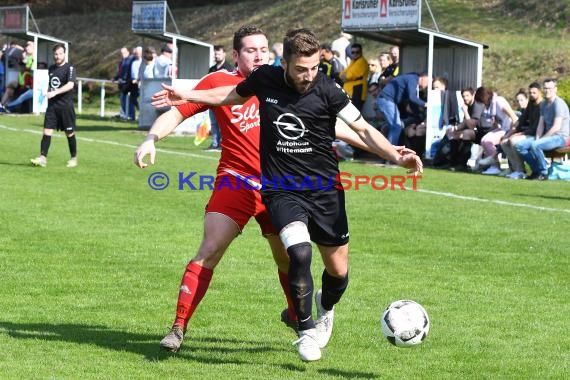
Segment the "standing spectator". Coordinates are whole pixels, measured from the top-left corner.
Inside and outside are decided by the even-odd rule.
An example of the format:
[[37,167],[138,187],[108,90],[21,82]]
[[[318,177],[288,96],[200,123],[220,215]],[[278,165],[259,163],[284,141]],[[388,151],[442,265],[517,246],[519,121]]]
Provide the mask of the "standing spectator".
[[479,87],[475,94],[475,101],[483,104],[482,114],[479,117],[479,122],[476,133],[476,143],[480,143],[484,152],[484,158],[478,161],[480,166],[490,166],[481,174],[490,175],[497,175],[501,173],[499,166],[497,146],[500,144],[501,139],[510,128],[518,119],[507,100],[503,97],[496,94],[489,87]]
[[75,115],[73,99],[73,90],[75,86],[75,81],[76,75],[74,67],[70,64],[65,62],[65,45],[58,43],[53,48],[54,60],[55,64],[50,66],[48,70],[49,76],[49,87],[46,96],[48,99],[48,106],[45,115],[43,133],[40,149],[40,156],[31,160],[32,165],[44,167],[47,165],[47,157],[51,141],[51,137],[55,129],[64,131],[66,135],[71,158],[67,163],[67,167],[73,167],[77,166],[77,153],[75,131]]
[[532,169],[532,174],[527,178],[533,180],[548,180],[548,165],[543,151],[553,150],[565,146],[569,136],[570,122],[570,118],[568,106],[564,100],[557,96],[557,83],[555,79],[546,79],[543,83],[545,101],[540,104],[540,116],[536,134],[536,139],[527,138],[519,142],[515,145],[515,149],[519,152]]
[[390,65],[393,63],[391,57],[389,53],[381,53],[379,57],[379,64],[381,71],[379,82],[380,89],[384,87],[386,83],[394,77],[393,73],[394,67]]
[[[540,117],[540,105],[543,101],[540,83],[534,82],[529,85],[528,92],[528,98],[522,96],[520,90],[517,96],[517,100],[522,109],[519,119],[513,126],[513,128],[501,139],[501,147],[508,159],[512,172],[505,177],[513,179],[522,179],[526,177],[523,159],[521,155],[515,149],[516,144],[528,137],[532,140],[534,140]],[[524,99],[527,99],[526,104],[523,106]]]
[[128,120],[132,121],[136,120],[136,109],[139,108],[138,101],[139,93],[138,76],[142,60],[143,48],[140,46],[138,46],[133,49],[132,57],[129,68],[128,89],[129,96],[128,107]]
[[157,54],[154,47],[146,47],[143,51],[143,59],[140,65],[139,70],[137,77],[137,82],[140,89],[144,80],[150,79],[154,79],[154,68]]
[[429,79],[427,73],[418,74],[414,73],[409,73],[397,77],[387,83],[378,97],[377,102],[377,107],[383,115],[384,119],[388,125],[388,139],[392,145],[398,145],[403,127],[403,123],[400,115],[399,106],[406,102],[411,105],[415,105],[420,109],[426,108],[426,102],[419,98],[419,90],[423,90],[427,89]]
[[319,65],[319,70],[324,74],[333,79],[341,86],[344,84],[340,78],[340,74],[343,69],[341,64],[338,58],[333,54],[331,44],[321,44],[321,61]]
[[4,55],[7,69],[18,69],[19,62],[23,61],[24,57],[24,48],[15,41],[11,41],[8,48],[6,50]]
[[391,75],[391,76],[395,77],[399,75],[400,73],[400,67],[399,62],[400,54],[400,50],[398,46],[394,45],[393,47],[392,45],[389,52],[392,62],[389,68]]
[[161,48],[161,53],[156,59],[154,65],[154,72],[153,74],[154,78],[172,78],[172,67],[173,63],[172,58],[173,50],[168,46],[166,45]]
[[345,68],[348,66],[348,61],[346,52],[349,47],[351,43],[352,35],[347,33],[341,32],[339,37],[332,42],[331,47],[333,52],[338,52],[338,58],[342,66]]
[[368,60],[369,73],[367,83],[368,87],[369,86],[373,83],[378,83],[380,79],[381,73],[382,75],[382,70],[380,66],[379,60],[375,58],[373,58]]
[[[226,61],[226,53],[223,45],[214,45],[214,56],[215,64],[209,68],[209,73],[215,72],[221,70],[226,70],[231,72],[235,70],[235,67]],[[205,151],[220,152],[221,150],[221,140],[222,138],[219,126],[214,112],[209,108],[209,115],[211,127],[210,133],[211,137],[211,142],[210,146]]]
[[349,96],[354,106],[361,111],[367,96],[367,84],[369,68],[368,67],[368,63],[363,56],[362,47],[360,44],[353,44],[351,48],[352,60],[346,69],[341,72],[340,77],[344,83],[343,87]]
[[117,69],[117,73],[114,79],[117,82],[118,86],[120,101],[120,112],[119,116],[121,119],[125,119],[128,117],[127,112],[128,82],[130,77],[130,66],[132,58],[127,47],[120,48],[121,60],[118,65]]
[[277,42],[273,44],[272,49],[274,56],[272,65],[275,66],[281,66],[281,62],[283,54],[283,43],[279,42]]
[[25,61],[25,65],[29,70],[33,70],[34,63],[34,59],[35,45],[33,41],[28,41],[26,44],[24,51],[23,58],[24,63]]

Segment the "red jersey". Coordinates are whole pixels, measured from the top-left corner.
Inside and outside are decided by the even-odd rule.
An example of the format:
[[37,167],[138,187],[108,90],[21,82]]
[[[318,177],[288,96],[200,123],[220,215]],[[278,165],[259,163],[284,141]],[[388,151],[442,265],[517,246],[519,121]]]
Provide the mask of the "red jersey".
[[[233,171],[243,176],[255,176],[260,179],[259,143],[260,133],[259,104],[257,97],[253,96],[247,102],[242,105],[211,106],[202,104],[186,103],[177,107],[178,111],[186,118],[211,108],[214,112],[219,125],[222,137],[221,144],[222,149],[221,156],[217,170],[217,174],[224,174],[228,171]],[[209,74],[202,78],[194,88],[200,90],[235,85],[246,79],[238,71],[230,72],[223,69]]]

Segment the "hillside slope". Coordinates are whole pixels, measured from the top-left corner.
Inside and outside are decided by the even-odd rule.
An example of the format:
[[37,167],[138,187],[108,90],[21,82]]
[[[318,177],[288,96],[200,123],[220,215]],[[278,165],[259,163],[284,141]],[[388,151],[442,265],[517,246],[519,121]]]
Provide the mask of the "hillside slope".
[[[564,43],[567,35],[568,1],[517,1],[509,0],[474,2],[467,0],[430,0],[430,5],[440,31],[484,43],[490,47],[484,52],[484,83],[493,86],[508,97],[513,97],[518,87],[525,87],[532,81],[550,77],[565,78],[570,72],[570,46]],[[288,28],[303,26],[313,28],[324,42],[336,38],[340,30],[340,0],[289,0],[285,1],[263,0],[247,0],[224,5],[211,5],[173,9],[174,17],[182,35],[217,44],[231,45],[232,32],[243,23],[255,23],[267,31],[271,41],[280,40]],[[54,17],[41,17],[36,20],[42,33],[71,41],[70,60],[77,66],[79,75],[85,77],[110,78],[114,75],[120,46],[133,46],[137,44],[159,46],[160,42],[134,35],[131,31],[130,11],[111,11],[101,10],[95,13]],[[373,56],[385,48],[381,44],[361,39],[366,56]],[[424,27],[436,28],[428,17],[424,17]]]

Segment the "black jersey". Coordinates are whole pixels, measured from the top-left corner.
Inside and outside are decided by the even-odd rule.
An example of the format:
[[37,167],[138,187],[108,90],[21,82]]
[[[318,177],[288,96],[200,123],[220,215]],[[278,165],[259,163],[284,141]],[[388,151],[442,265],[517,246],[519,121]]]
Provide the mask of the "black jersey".
[[258,96],[260,107],[260,156],[264,187],[268,189],[311,190],[327,186],[332,178],[334,186],[338,173],[338,163],[331,144],[335,138],[336,115],[351,101],[340,86],[319,71],[314,84],[304,95],[299,93],[285,82],[283,68],[265,65],[253,71],[249,77],[237,86],[236,91],[242,97]]
[[[75,82],[76,76],[75,68],[70,63],[65,63],[61,66],[51,65],[48,70],[49,76],[49,91],[55,90],[63,86],[69,82]],[[63,107],[69,106],[73,107],[73,91],[67,91],[48,100],[48,106]]]

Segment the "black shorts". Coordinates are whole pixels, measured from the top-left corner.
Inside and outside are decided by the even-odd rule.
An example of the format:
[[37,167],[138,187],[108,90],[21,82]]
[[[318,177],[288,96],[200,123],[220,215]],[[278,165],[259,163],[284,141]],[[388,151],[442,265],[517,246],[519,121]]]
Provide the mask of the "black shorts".
[[343,190],[333,188],[328,190],[312,191],[288,191],[270,190],[262,191],[262,199],[268,211],[273,224],[277,231],[281,231],[284,226],[296,221],[301,221],[306,224],[312,241],[322,246],[339,246],[347,244],[349,239],[348,223],[345,208],[345,195]]
[[73,106],[69,107],[58,108],[54,107],[48,107],[45,114],[44,123],[44,129],[55,129],[59,131],[72,132],[75,130],[75,125],[76,117],[75,112]]
[[475,138],[474,143],[479,144],[480,144],[482,139],[486,134],[492,130],[492,128],[477,128],[474,130],[475,134]]

